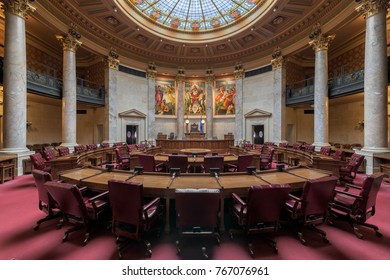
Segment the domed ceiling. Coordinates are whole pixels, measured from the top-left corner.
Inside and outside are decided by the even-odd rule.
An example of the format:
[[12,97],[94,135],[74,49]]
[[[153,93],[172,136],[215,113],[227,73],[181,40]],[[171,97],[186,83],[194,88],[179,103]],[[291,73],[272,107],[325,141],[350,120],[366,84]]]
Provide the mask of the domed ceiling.
[[[62,55],[54,36],[66,33],[71,22],[77,25],[83,43],[77,54],[79,58],[83,50],[100,57],[106,57],[110,49],[114,48],[119,55],[120,63],[144,71],[152,61],[160,72],[176,73],[179,66],[189,71],[203,73],[209,67],[214,69],[214,73],[231,71],[238,62],[246,69],[256,68],[270,63],[272,53],[276,47],[281,47],[283,55],[290,55],[309,48],[308,37],[315,23],[320,22],[322,26],[322,31],[334,33],[361,17],[354,9],[357,4],[353,1],[325,0],[238,0],[229,1],[220,0],[49,0],[32,2],[37,9],[26,23],[26,28],[31,37],[38,38],[40,44],[46,44],[45,48]],[[359,28],[349,28],[348,38],[362,32],[362,19]],[[337,46],[339,40],[345,41],[346,37],[337,35],[332,47]]]

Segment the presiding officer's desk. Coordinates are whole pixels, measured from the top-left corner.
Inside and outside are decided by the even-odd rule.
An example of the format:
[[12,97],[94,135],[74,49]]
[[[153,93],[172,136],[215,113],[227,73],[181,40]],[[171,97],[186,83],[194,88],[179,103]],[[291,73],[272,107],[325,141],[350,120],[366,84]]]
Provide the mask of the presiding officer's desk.
[[[170,204],[170,200],[174,198],[175,189],[180,188],[213,188],[220,189],[221,193],[221,213],[224,213],[224,198],[230,198],[232,193],[234,192],[241,196],[246,196],[249,187],[253,185],[266,184],[290,184],[293,191],[300,190],[308,179],[313,179],[325,177],[331,175],[330,172],[302,167],[289,168],[281,172],[275,171],[262,171],[251,175],[242,172],[222,173],[216,177],[209,174],[193,173],[180,174],[180,176],[173,177],[168,173],[147,172],[137,175],[131,172],[118,170],[108,171],[104,169],[95,167],[85,167],[64,171],[59,174],[59,178],[64,181],[78,184],[78,185],[87,187],[93,191],[100,192],[108,191],[108,180],[113,179],[124,180],[134,182],[142,183],[144,187],[144,195],[147,197],[160,197],[165,199],[166,203],[166,223],[165,227],[166,231],[170,231],[170,219],[169,214]],[[224,215],[221,215],[221,230],[224,231]]]

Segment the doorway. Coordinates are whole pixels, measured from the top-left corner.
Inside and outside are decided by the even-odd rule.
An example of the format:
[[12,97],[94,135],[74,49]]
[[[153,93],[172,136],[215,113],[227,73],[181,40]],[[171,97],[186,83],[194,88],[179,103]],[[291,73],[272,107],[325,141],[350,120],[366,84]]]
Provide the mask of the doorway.
[[253,125],[253,143],[256,144],[264,144],[264,125]]
[[138,125],[126,125],[126,143],[129,144],[137,144]]

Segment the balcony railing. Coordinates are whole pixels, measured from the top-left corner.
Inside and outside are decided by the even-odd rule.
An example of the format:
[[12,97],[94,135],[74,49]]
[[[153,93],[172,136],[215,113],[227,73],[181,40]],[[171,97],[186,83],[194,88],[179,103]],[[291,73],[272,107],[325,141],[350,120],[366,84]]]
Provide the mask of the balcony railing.
[[[30,92],[51,97],[58,98],[62,98],[62,81],[51,75],[41,73],[27,68],[27,88],[28,92]],[[85,80],[78,78],[77,81],[77,101],[86,103],[91,104],[95,106],[105,106],[105,98],[104,87],[95,83]],[[0,83],[3,83],[3,68],[4,58],[0,56]]]

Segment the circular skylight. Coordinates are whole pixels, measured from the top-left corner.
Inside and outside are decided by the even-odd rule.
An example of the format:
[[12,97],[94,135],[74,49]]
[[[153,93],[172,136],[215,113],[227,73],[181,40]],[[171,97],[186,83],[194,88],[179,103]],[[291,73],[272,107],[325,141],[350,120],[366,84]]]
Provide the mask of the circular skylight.
[[173,0],[128,0],[136,10],[144,15],[150,20],[175,30],[184,31],[211,31],[231,24],[245,17],[255,9],[261,0]]

